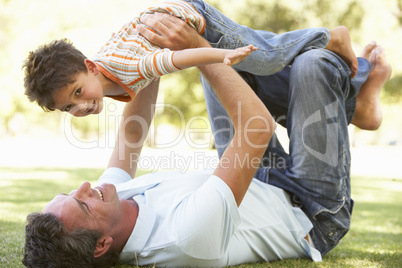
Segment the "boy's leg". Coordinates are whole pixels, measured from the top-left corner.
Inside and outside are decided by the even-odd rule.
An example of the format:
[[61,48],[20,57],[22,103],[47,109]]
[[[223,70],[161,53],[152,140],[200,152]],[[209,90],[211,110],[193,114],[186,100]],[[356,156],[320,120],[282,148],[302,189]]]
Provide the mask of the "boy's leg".
[[188,2],[197,9],[197,10],[205,19],[207,26],[203,36],[214,47],[232,49],[252,44],[259,49],[254,52],[244,60],[238,64],[234,66],[237,70],[246,71],[258,75],[268,75],[273,74],[281,70],[287,65],[304,49],[308,47],[315,47],[324,48],[328,43],[330,39],[330,35],[328,29],[324,28],[313,28],[294,31],[278,35],[267,31],[257,31],[245,26],[239,24],[228,18],[215,8],[201,0],[185,0]]

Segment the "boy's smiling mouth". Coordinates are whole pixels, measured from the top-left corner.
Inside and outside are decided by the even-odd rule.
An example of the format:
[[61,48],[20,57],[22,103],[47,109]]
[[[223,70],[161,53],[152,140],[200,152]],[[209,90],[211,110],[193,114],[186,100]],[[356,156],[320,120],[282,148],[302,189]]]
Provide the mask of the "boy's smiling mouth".
[[91,107],[88,109],[86,111],[87,114],[92,114],[96,109],[97,108],[96,101],[94,100]]

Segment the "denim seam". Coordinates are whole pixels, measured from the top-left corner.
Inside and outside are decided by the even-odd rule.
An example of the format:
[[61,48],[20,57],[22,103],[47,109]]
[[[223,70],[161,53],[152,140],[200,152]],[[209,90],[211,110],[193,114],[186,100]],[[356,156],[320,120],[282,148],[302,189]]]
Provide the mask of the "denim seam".
[[342,197],[342,202],[338,207],[336,210],[331,210],[326,208],[319,210],[315,213],[314,214],[313,216],[314,220],[319,220],[315,217],[318,215],[322,213],[328,212],[327,213],[335,215],[337,213],[343,208],[346,202],[346,196],[344,193]]

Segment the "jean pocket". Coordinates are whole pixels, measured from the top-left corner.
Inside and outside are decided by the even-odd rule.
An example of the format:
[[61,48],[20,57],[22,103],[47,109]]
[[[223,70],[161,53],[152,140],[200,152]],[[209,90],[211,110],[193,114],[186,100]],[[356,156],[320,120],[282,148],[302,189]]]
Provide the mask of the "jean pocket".
[[328,211],[322,211],[315,215],[315,225],[319,228],[321,233],[325,236],[326,240],[333,242],[331,243],[336,243],[348,232],[350,228],[350,224],[351,214],[349,209],[344,205],[338,212],[334,214]]

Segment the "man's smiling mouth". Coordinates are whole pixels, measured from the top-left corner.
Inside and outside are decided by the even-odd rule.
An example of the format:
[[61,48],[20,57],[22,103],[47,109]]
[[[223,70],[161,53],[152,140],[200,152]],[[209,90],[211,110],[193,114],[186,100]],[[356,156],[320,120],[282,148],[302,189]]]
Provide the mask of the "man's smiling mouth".
[[103,193],[98,189],[96,187],[95,189],[99,195],[102,201],[104,201]]

